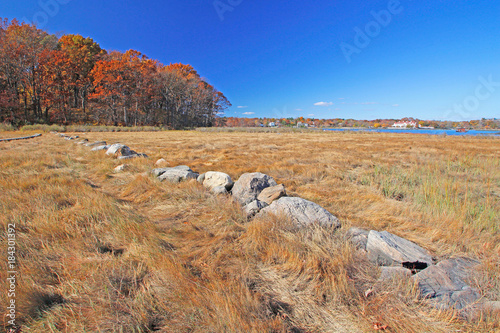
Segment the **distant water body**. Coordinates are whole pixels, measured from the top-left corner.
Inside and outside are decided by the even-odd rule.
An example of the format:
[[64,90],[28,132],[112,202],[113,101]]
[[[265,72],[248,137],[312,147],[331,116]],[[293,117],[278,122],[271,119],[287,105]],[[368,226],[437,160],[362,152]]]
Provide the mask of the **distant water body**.
[[496,136],[500,137],[500,131],[472,130],[467,131],[469,132],[457,132],[454,130],[428,129],[364,129],[360,128],[338,129],[333,128],[331,129],[324,129],[327,131],[364,131],[368,132],[391,133],[405,133],[416,134],[439,135],[462,136]]

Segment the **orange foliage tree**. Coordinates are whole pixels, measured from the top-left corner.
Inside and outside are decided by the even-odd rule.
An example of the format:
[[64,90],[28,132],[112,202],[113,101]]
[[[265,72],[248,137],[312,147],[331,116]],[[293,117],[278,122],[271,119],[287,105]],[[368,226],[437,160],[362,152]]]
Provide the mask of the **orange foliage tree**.
[[124,52],[107,52],[90,38],[85,38],[79,35],[65,35],[58,39],[33,25],[0,19],[0,121],[8,121],[12,123],[49,122],[68,124],[73,123],[85,123],[123,125],[160,125],[178,128],[215,125],[219,117],[230,104],[226,97],[201,77],[192,66],[178,63],[166,66],[134,50]]

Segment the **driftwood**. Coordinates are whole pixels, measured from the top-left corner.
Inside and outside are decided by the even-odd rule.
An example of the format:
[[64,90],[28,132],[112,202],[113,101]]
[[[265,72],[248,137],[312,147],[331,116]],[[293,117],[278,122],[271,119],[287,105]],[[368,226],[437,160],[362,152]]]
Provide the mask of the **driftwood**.
[[17,140],[25,140],[35,138],[42,136],[42,134],[36,134],[36,135],[25,137],[14,138],[6,139],[0,139],[0,142],[5,142]]

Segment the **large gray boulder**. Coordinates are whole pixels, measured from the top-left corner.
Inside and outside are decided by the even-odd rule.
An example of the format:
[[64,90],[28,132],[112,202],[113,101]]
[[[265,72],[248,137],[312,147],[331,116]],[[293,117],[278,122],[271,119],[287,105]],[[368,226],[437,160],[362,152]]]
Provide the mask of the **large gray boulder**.
[[203,174],[205,175],[203,181],[203,186],[209,189],[212,189],[217,187],[222,186],[226,188],[226,190],[230,190],[232,187],[234,183],[229,175],[225,174],[226,173],[210,171]]
[[441,309],[447,309],[451,307],[460,310],[472,305],[479,300],[480,296],[478,292],[469,286],[467,282],[475,268],[480,263],[474,260],[466,258],[456,258],[441,261],[437,265],[431,266],[420,272],[412,277],[418,284],[421,296],[429,300],[431,304]]
[[275,201],[270,205],[262,209],[258,215],[268,214],[271,213],[278,216],[283,215],[288,218],[299,227],[307,226],[314,223],[318,223],[322,226],[339,228],[341,225],[339,219],[317,204],[302,198],[294,197],[283,197]]
[[278,185],[266,188],[258,195],[257,199],[260,201],[264,202],[269,205],[274,201],[284,196],[286,196],[286,190],[284,184],[279,184],[281,185]]
[[240,176],[240,177],[234,184],[232,189],[232,193],[234,197],[241,205],[245,205],[257,199],[258,196],[265,188],[277,185],[276,181],[271,177],[267,175],[258,172],[256,173],[246,173]]
[[385,231],[379,232],[373,230],[369,232],[366,247],[370,261],[380,266],[401,266],[405,263],[421,263],[425,266],[430,266],[433,262],[432,258],[429,252],[416,244],[410,241]]
[[200,175],[192,171],[189,167],[185,166],[177,166],[179,167],[168,168],[164,168],[158,178],[161,182],[165,180],[171,182],[177,183],[185,180],[196,179]]
[[127,146],[122,144],[114,144],[110,146],[106,153],[106,155],[126,156],[128,156],[136,154],[136,153]]

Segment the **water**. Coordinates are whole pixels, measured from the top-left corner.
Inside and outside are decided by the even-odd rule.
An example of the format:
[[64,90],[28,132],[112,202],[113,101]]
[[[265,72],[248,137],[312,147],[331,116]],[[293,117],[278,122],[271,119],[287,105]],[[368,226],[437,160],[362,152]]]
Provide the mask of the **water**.
[[462,136],[496,136],[500,137],[500,131],[492,130],[494,131],[480,130],[470,130],[464,133],[462,132],[457,132],[454,130],[430,129],[366,129],[360,128],[338,129],[333,128],[324,130],[331,131],[364,131],[368,132],[391,133],[407,133],[416,134],[439,135]]

